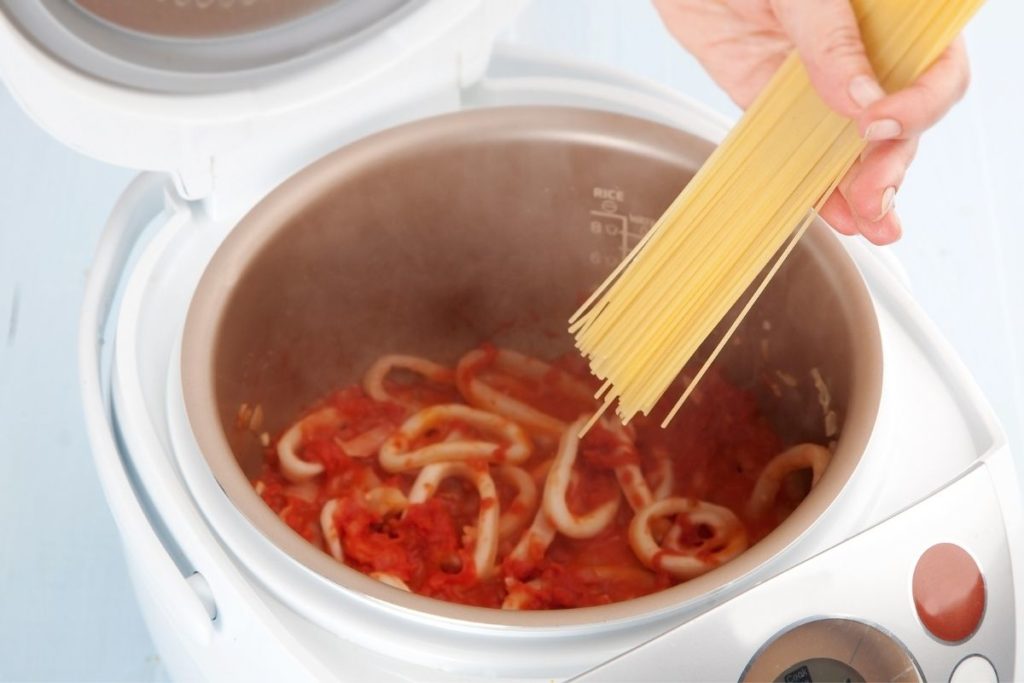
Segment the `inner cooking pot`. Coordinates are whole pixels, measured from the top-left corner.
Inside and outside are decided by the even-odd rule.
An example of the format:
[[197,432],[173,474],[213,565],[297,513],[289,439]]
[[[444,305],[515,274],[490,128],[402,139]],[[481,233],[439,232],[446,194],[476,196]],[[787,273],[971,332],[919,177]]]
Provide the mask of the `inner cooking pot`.
[[[572,348],[566,321],[586,294],[598,285],[682,188],[713,148],[709,142],[649,121],[590,110],[524,107],[463,112],[420,121],[373,136],[323,158],[279,187],[245,217],[216,252],[199,285],[188,316],[183,342],[182,377],[187,413],[198,443],[225,495],[261,533],[298,562],[343,587],[423,612],[492,623],[543,623],[544,618],[445,603],[392,589],[334,561],[291,531],[257,496],[250,483],[264,455],[258,432],[279,435],[307,408],[334,389],[358,382],[370,363],[383,353],[409,353],[451,364],[468,349],[488,340],[550,360]],[[862,455],[874,422],[881,384],[880,344],[873,307],[859,274],[831,231],[820,222],[807,233],[718,361],[732,381],[755,392],[763,411],[786,442],[834,443],[834,458],[819,485],[780,527],[735,560],[703,576],[661,592],[615,605],[561,611],[557,623],[594,623],[678,605],[747,574],[794,542],[837,497]],[[241,405],[261,407],[262,423],[255,432],[238,426]]]

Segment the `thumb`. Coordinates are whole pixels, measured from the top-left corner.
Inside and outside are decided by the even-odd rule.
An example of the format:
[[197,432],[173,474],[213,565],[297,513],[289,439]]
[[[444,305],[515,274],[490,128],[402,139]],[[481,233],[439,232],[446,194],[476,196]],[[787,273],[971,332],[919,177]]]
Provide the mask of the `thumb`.
[[848,0],[772,0],[771,4],[777,18],[795,45],[813,85],[826,104],[842,115],[853,118],[862,110],[885,96],[885,92],[878,83],[865,51],[854,12]]

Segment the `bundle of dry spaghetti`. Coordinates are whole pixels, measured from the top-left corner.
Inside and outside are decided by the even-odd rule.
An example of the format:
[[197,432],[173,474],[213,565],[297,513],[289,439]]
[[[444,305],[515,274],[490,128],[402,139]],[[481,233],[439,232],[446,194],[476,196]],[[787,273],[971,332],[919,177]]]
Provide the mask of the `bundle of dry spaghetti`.
[[[616,412],[624,423],[639,413],[648,414],[701,345],[763,272],[762,279],[664,422],[672,418],[785,259],[821,205],[865,147],[854,122],[834,112],[818,97],[797,54],[790,55],[743,117],[646,236],[570,320],[570,330],[595,375],[605,382],[598,396],[605,402],[601,413],[617,400]],[[983,0],[853,0],[866,50],[884,89],[891,92],[911,84],[957,36]]]

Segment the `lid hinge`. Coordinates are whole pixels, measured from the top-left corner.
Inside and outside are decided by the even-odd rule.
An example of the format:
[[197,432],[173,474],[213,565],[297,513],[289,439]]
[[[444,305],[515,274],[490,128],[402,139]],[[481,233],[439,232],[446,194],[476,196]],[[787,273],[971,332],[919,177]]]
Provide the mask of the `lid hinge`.
[[530,0],[483,0],[477,11],[479,25],[464,38],[465,43],[458,56],[457,75],[459,87],[466,88],[478,82],[486,70],[498,34],[512,23],[514,18]]
[[214,184],[213,159],[209,157],[190,160],[182,159],[173,175],[175,189],[182,198],[188,201],[198,201],[207,197],[212,193]]

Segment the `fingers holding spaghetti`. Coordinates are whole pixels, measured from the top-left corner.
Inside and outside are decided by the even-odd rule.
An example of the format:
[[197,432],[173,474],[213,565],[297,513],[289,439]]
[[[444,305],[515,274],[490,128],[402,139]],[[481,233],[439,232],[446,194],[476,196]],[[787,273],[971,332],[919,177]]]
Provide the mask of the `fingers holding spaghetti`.
[[865,139],[873,141],[891,139],[909,139],[919,135],[936,124],[966,93],[970,80],[970,69],[964,39],[960,37],[953,41],[913,83],[874,102],[857,116],[858,127]]
[[884,245],[898,240],[902,233],[901,223],[894,209],[896,195],[903,181],[904,176],[917,150],[918,138],[881,141],[871,143],[853,165],[821,210],[820,215],[840,232],[848,235],[861,234],[875,244]]

